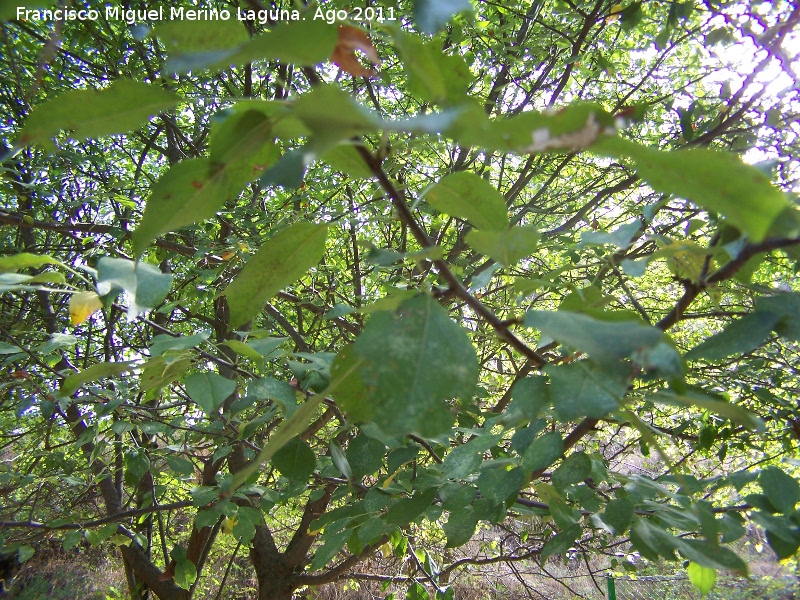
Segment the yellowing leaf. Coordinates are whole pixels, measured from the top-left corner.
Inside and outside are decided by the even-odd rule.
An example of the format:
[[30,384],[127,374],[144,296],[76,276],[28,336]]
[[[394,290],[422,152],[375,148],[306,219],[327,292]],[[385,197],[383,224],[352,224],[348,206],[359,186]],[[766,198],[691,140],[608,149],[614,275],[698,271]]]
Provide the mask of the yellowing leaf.
[[102,308],[102,303],[97,293],[93,291],[85,291],[73,295],[69,302],[69,311],[71,324],[75,326],[79,325],[88,319],[93,313]]
[[691,584],[703,595],[708,594],[713,587],[716,580],[716,570],[712,568],[706,567],[694,562],[690,562],[688,568],[688,574]]
[[227,516],[223,521],[221,528],[223,533],[228,534],[232,534],[233,529],[238,523],[238,517],[231,518]]

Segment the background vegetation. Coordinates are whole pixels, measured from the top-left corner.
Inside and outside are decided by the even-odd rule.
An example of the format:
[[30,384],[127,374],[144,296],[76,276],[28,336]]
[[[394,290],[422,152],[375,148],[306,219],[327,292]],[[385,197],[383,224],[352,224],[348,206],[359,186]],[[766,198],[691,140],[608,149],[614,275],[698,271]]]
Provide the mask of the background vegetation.
[[[798,209],[799,9],[791,3],[736,0],[617,2],[423,0],[309,5],[215,0],[202,5],[199,19],[116,13],[99,2],[65,3],[60,8],[97,10],[97,18],[57,20],[2,3],[0,102],[3,106],[0,228],[0,453],[0,549],[6,562],[25,562],[56,548],[75,553],[99,547],[125,570],[125,592],[137,600],[227,597],[244,567],[260,600],[284,600],[334,582],[376,582],[398,597],[448,599],[476,566],[501,565],[529,598],[549,593],[519,571],[572,559],[595,571],[636,571],[644,561],[677,561],[700,591],[711,589],[717,572],[748,573],[740,540],[757,529],[780,560],[793,561],[800,543],[800,484],[797,477],[800,217]],[[123,8],[142,11],[157,7],[134,1]],[[54,7],[30,1],[31,11]]]

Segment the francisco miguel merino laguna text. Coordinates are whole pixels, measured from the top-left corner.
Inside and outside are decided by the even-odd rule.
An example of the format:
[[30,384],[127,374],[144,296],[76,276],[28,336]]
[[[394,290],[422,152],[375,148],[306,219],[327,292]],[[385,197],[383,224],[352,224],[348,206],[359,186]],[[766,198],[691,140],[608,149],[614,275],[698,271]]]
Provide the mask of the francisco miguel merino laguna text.
[[[145,21],[181,20],[194,21],[226,21],[235,18],[241,21],[256,21],[262,24],[279,21],[296,21],[302,18],[299,10],[279,9],[249,10],[241,8],[233,13],[227,9],[193,9],[181,7],[163,7],[137,10],[106,6],[103,12],[106,20],[125,21],[129,26]],[[29,9],[25,7],[16,7],[16,19],[26,21],[97,21],[100,17],[100,11],[95,9]]]

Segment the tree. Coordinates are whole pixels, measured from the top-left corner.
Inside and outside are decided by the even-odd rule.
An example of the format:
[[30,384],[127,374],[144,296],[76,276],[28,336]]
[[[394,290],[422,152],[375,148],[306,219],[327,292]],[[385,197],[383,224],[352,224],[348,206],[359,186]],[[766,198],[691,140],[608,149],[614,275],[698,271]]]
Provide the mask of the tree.
[[[547,517],[546,526],[499,559],[544,559],[570,550],[609,554],[625,538],[646,558],[687,559],[698,569],[748,570],[728,544],[742,536],[748,519],[763,528],[778,557],[793,557],[800,544],[800,491],[793,457],[800,433],[796,404],[798,323],[797,67],[792,48],[800,11],[786,2],[595,2],[468,3],[460,0],[266,7],[252,1],[166,8],[163,17],[136,1],[125,10],[88,2],[87,13],[56,22],[40,8],[3,9],[4,125],[2,238],[3,486],[2,532],[5,551],[27,559],[43,536],[59,536],[67,550],[84,540],[117,546],[133,598],[188,598],[205,594],[204,567],[225,534],[248,550],[262,600],[290,599],[296,590],[346,577],[381,545],[405,553],[412,522],[443,533],[448,548],[466,544],[479,525],[525,514]],[[419,559],[419,582],[447,598],[447,576],[471,561],[463,558],[437,569]],[[619,457],[654,452],[662,463],[658,474],[635,473]],[[724,69],[726,55],[744,57]]]

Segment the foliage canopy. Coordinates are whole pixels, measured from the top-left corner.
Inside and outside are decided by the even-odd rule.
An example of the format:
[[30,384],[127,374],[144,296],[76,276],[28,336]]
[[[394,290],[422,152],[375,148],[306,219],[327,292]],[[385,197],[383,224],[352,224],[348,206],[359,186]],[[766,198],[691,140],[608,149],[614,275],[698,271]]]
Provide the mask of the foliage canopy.
[[[4,111],[0,224],[1,489],[0,548],[27,560],[42,537],[117,546],[133,598],[187,599],[217,592],[203,575],[210,556],[231,545],[248,550],[262,600],[290,599],[296,590],[348,577],[381,546],[414,558],[408,593],[453,597],[448,578],[473,560],[452,554],[482,526],[504,524],[519,536],[515,550],[495,549],[503,561],[544,560],[569,551],[613,555],[627,539],[645,559],[691,560],[689,576],[705,591],[720,568],[746,573],[748,567],[729,546],[754,522],[780,558],[793,557],[800,546],[800,485],[797,478],[800,215],[798,211],[799,9],[783,1],[638,2],[535,0],[515,4],[459,0],[324,2],[321,6],[215,0],[199,9],[207,18],[156,19],[140,1],[123,9],[88,1],[98,18],[52,21],[37,2],[20,12],[3,4],[0,94]],[[193,8],[181,1],[164,12]]]

